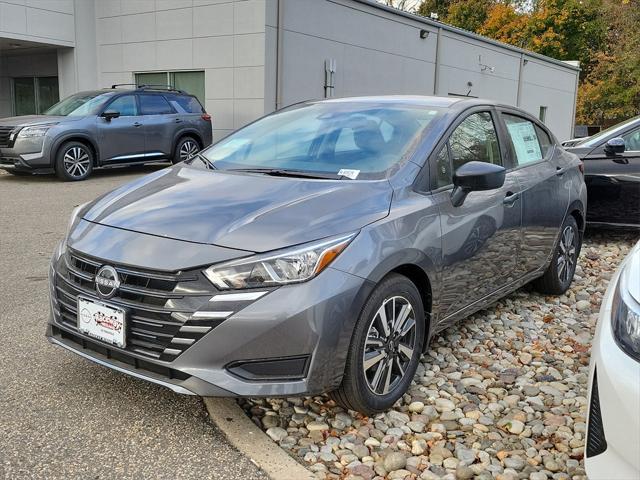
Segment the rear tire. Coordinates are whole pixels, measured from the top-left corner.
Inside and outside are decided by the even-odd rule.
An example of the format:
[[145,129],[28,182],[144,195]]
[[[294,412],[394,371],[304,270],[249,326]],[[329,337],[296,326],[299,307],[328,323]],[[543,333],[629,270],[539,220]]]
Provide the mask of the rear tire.
[[192,137],[188,136],[180,139],[176,145],[172,162],[174,164],[187,160],[193,156],[200,151],[200,145],[198,141]]
[[62,181],[79,181],[84,180],[91,175],[94,163],[94,155],[91,149],[84,143],[77,141],[70,141],[63,144],[58,150],[56,154],[55,168],[56,174]]
[[342,383],[335,391],[329,392],[330,398],[344,408],[370,415],[388,409],[405,393],[414,377],[421,356],[425,335],[425,319],[423,306],[420,294],[415,285],[407,278],[398,274],[391,274],[381,281],[374,290],[364,306],[356,324],[349,349]]
[[544,294],[560,295],[566,292],[571,285],[581,247],[582,239],[577,223],[574,217],[569,215],[563,223],[557,245],[550,264],[542,277],[534,280],[533,285],[536,290]]

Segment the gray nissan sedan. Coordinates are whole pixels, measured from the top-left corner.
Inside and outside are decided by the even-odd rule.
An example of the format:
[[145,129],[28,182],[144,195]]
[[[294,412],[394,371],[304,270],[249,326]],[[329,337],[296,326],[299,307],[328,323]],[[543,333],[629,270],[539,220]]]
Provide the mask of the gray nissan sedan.
[[389,408],[407,389],[432,335],[531,281],[544,294],[563,294],[571,284],[581,244],[587,199],[580,160],[562,149],[547,127],[520,109],[474,99],[426,97],[363,97],[304,102],[261,118],[186,161],[131,182],[73,211],[67,238],[56,249],[50,268],[51,315],[46,333],[50,341],[104,366],[165,386],[177,392],[207,396],[287,396],[328,392],[339,405],[369,414]]

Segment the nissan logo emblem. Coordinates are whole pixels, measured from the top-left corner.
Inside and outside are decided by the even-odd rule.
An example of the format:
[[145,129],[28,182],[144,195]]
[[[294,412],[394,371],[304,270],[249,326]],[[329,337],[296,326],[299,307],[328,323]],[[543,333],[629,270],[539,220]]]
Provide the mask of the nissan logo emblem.
[[96,292],[103,298],[109,299],[114,296],[120,286],[120,282],[117,271],[112,266],[105,265],[99,269],[95,277]]

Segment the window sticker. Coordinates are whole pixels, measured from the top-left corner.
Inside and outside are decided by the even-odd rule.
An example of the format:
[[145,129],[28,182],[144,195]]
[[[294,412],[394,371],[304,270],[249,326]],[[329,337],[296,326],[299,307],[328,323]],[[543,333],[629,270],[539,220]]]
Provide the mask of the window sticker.
[[533,123],[527,122],[506,123],[510,134],[519,164],[532,163],[542,159],[542,155]]
[[338,173],[339,176],[344,176],[350,179],[355,180],[359,176],[360,170],[348,169],[340,169]]

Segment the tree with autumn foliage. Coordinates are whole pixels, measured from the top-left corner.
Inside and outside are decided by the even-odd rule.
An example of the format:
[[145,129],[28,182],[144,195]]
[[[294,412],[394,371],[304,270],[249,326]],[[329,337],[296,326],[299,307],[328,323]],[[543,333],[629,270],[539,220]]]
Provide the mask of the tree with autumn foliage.
[[510,44],[561,60],[579,60],[581,67],[578,112],[578,123],[606,125],[640,114],[640,0],[505,0],[424,0],[417,9],[417,13],[427,16],[437,12],[440,21]]

